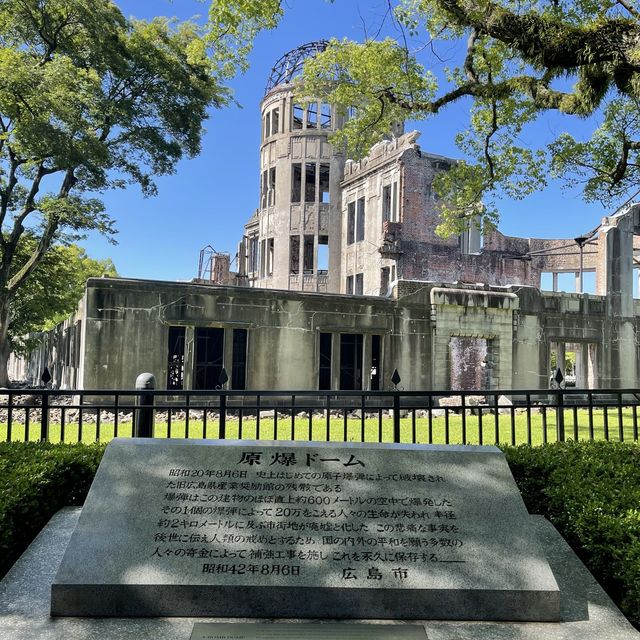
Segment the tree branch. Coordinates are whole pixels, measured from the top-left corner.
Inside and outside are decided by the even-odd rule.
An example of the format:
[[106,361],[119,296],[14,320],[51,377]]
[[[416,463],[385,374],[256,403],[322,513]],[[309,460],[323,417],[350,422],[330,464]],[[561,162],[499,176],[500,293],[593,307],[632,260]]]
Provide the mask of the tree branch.
[[616,0],[618,4],[625,8],[630,14],[637,18],[640,18],[640,12],[634,7],[626,0]]
[[[60,220],[57,215],[50,215],[44,230],[39,241],[38,246],[18,272],[8,281],[7,288],[10,293],[14,293],[24,282],[39,264],[49,249],[52,241],[59,227]],[[67,169],[61,186],[58,195],[58,199],[66,199],[77,180],[75,177],[73,169]]]
[[494,2],[487,2],[483,11],[478,11],[477,4],[472,0],[437,0],[438,5],[445,10],[457,25],[474,29],[480,34],[492,37],[516,49],[523,60],[549,68],[575,69],[585,65],[596,65],[609,62],[626,65],[636,71],[640,71],[640,66],[634,58],[637,43],[640,38],[640,25],[635,21],[622,18],[611,18],[595,27],[588,26],[580,27],[531,12],[519,15]]

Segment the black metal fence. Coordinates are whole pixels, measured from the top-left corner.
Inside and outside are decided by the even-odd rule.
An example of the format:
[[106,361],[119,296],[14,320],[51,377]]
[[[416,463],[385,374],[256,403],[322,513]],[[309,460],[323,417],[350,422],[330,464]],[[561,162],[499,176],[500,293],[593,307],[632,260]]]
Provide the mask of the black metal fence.
[[0,390],[0,440],[71,442],[105,441],[120,436],[239,439],[434,443],[458,444],[541,444],[552,441],[600,439],[637,442],[640,389],[558,390],[422,391],[265,391],[58,390]]

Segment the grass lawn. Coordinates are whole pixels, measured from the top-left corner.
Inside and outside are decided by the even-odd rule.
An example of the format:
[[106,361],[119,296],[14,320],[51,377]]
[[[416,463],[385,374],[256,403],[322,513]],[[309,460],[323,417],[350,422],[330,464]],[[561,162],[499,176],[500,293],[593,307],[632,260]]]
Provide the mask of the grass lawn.
[[[462,416],[451,411],[448,416],[433,417],[429,425],[429,418],[408,416],[401,419],[401,442],[427,444],[463,443],[476,444],[540,444],[557,441],[556,414],[555,409],[547,409],[545,413],[518,411],[499,414],[497,428],[494,414],[467,415],[463,424]],[[321,417],[296,417],[293,429],[291,417],[263,418],[258,421],[253,416],[249,418],[228,417],[226,424],[226,439],[234,439],[393,442],[393,420],[389,417],[360,419],[349,417],[331,418],[328,431],[326,419]],[[568,408],[564,410],[565,440],[637,440],[637,418],[635,426],[633,410],[623,409],[621,415],[616,407],[607,409],[593,409],[593,428],[589,429],[589,413],[587,409]],[[120,421],[116,432],[113,421],[102,419],[98,429],[94,421],[88,422],[86,417],[81,429],[77,421],[65,423],[63,439],[61,424],[50,423],[49,438],[50,442],[107,442],[115,436],[131,436],[132,421]],[[218,421],[209,416],[205,426],[201,417],[191,418],[187,426],[185,419],[172,419],[170,426],[166,420],[156,419],[154,437],[191,438],[220,438]],[[25,425],[13,423],[10,440],[25,441]],[[40,436],[40,423],[33,420],[28,429],[28,440],[38,440]],[[8,439],[7,424],[0,423],[0,442]]]

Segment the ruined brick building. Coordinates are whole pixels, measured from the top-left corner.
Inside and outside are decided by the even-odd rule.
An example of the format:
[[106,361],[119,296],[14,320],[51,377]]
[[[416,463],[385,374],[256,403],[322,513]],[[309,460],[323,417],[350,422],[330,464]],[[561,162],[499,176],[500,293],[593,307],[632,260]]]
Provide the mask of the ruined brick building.
[[[208,269],[209,277],[185,283],[114,279],[89,280],[76,314],[44,336],[41,345],[26,358],[12,358],[12,377],[37,383],[45,365],[50,369],[56,388],[129,389],[141,371],[153,372],[161,389],[213,389],[224,366],[232,389],[389,389],[392,370],[399,369],[405,389],[545,389],[553,367],[573,352],[571,373],[578,387],[640,387],[640,302],[633,299],[634,274],[640,253],[640,205],[632,204],[603,219],[599,226],[571,239],[510,238],[495,230],[483,234],[473,226],[458,238],[437,237],[438,209],[432,186],[434,177],[455,161],[423,151],[417,143],[418,132],[404,133],[401,126],[360,161],[350,161],[327,138],[349,116],[322,102],[297,104],[294,91],[295,76],[305,58],[324,46],[314,42],[284,56],[275,67],[261,105],[260,183],[259,206],[246,225],[239,251],[237,274],[229,274],[228,255]],[[559,274],[575,274],[575,293],[557,293]],[[539,290],[543,273],[553,282],[554,293]],[[584,276],[593,277],[595,294],[584,294]]]
[[[245,233],[238,252],[238,283],[260,288],[386,296],[396,280],[442,281],[496,285],[528,285],[540,287],[542,272],[552,272],[557,286],[557,273],[572,272],[580,281],[584,273],[598,271],[598,244],[595,230],[576,241],[508,237],[495,230],[484,233],[474,224],[458,237],[442,238],[435,233],[439,220],[437,197],[432,187],[436,173],[447,170],[456,161],[424,151],[417,143],[419,132],[404,133],[400,124],[387,140],[375,145],[367,156],[357,162],[346,159],[342,150],[334,148],[328,141],[330,134],[342,126],[349,114],[323,102],[300,103],[296,101],[296,77],[305,58],[324,48],[324,42],[307,44],[283,56],[273,69],[261,106],[260,182],[259,205],[245,226]],[[598,278],[597,293],[604,293],[602,278]]]

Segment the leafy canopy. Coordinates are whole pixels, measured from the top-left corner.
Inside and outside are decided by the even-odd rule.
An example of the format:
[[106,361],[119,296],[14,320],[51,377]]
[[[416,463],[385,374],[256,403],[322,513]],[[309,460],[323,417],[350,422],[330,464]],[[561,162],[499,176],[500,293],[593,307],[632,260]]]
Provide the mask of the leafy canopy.
[[[564,178],[568,186],[582,185],[586,201],[598,200],[609,207],[620,202],[640,180],[640,133],[638,120],[640,92],[640,18],[637,0],[389,0],[390,14],[397,38],[359,43],[333,40],[327,50],[306,63],[303,78],[304,94],[356,109],[356,115],[336,137],[355,156],[365,154],[371,143],[385,136],[394,120],[424,120],[459,100],[471,105],[469,123],[455,137],[465,159],[437,179],[436,189],[442,198],[443,220],[440,231],[449,234],[469,224],[469,220],[481,212],[485,222],[494,223],[497,218],[497,195],[520,198],[545,186],[547,174]],[[520,142],[524,128],[550,110],[584,119],[595,115],[592,135],[581,141],[564,132],[551,144],[533,148]],[[240,0],[211,0],[211,21],[221,7],[247,19],[245,30],[236,29],[236,36],[248,38],[236,49],[246,54],[259,25],[273,29],[286,4],[274,0],[263,5],[259,17],[254,3]],[[463,44],[459,58],[438,77],[419,64],[425,49],[435,50],[443,40]]]
[[[42,263],[20,289],[11,302],[12,318],[9,335],[12,351],[17,352],[27,351],[32,345],[27,334],[51,329],[74,312],[83,294],[87,279],[93,277],[117,277],[118,274],[111,260],[96,260],[88,257],[84,249],[76,245],[54,245],[43,259]],[[35,248],[36,238],[25,238],[20,248],[20,254],[16,263],[16,269],[24,262]]]
[[223,84],[225,70],[220,68],[202,35],[202,28],[191,22],[180,23],[161,17],[148,22],[126,20],[112,0],[0,0],[0,385],[6,384],[7,331],[11,320],[11,301],[37,269],[46,267],[43,260],[54,243],[73,241],[91,229],[111,236],[116,229],[98,196],[103,190],[137,184],[147,196],[155,194],[154,176],[172,173],[181,157],[198,154],[208,109],[226,104],[231,96]]

